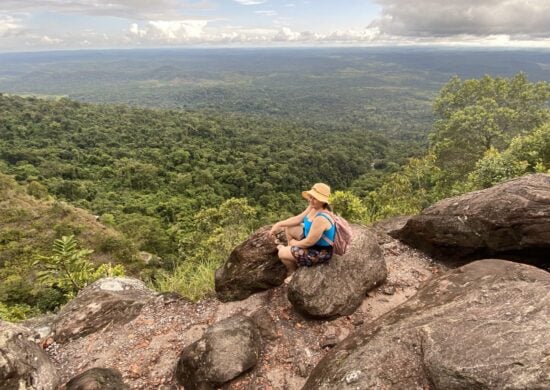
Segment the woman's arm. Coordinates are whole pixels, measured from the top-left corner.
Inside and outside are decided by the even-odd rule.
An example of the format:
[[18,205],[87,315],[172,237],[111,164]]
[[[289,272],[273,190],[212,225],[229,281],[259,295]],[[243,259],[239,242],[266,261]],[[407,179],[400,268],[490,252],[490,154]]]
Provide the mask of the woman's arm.
[[299,225],[302,223],[305,216],[309,212],[311,207],[308,207],[308,208],[298,215],[289,218],[278,222],[273,225],[270,231],[270,235],[275,235],[277,231],[284,227],[290,227]]
[[314,217],[308,236],[301,240],[290,240],[292,241],[288,244],[292,246],[297,246],[303,248],[311,247],[322,237],[323,233],[331,227],[331,223],[325,218],[320,216]]

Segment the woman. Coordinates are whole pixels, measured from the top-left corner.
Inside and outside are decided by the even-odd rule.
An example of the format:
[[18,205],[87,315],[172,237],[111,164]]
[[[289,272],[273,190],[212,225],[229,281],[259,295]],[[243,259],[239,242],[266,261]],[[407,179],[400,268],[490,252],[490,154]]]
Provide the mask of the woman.
[[308,266],[328,262],[332,256],[333,250],[332,245],[322,237],[326,236],[332,243],[335,237],[335,227],[332,219],[325,211],[330,211],[329,201],[330,187],[322,183],[317,183],[308,191],[302,192],[302,196],[308,201],[308,207],[300,214],[274,224],[269,234],[275,237],[276,233],[282,228],[284,229],[288,245],[278,245],[278,256],[287,268],[288,273],[285,282],[289,282],[291,274],[300,266]]

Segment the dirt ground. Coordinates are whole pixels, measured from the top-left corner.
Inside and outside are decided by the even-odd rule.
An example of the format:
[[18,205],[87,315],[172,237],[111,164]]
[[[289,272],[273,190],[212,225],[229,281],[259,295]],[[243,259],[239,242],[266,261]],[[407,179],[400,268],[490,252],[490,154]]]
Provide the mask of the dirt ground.
[[385,235],[381,243],[388,269],[388,278],[385,284],[368,293],[360,307],[351,315],[330,321],[306,319],[293,309],[286,295],[288,289],[285,285],[254,295],[243,301],[223,303],[212,297],[197,303],[191,303],[169,294],[158,297],[155,301],[145,306],[138,317],[125,325],[107,327],[103,330],[64,345],[52,344],[46,350],[53,360],[62,377],[62,383],[92,367],[108,367],[118,369],[122,374],[125,382],[133,389],[180,389],[173,377],[173,372],[182,349],[186,346],[200,338],[208,326],[222,319],[237,313],[255,316],[262,329],[263,351],[257,366],[222,387],[228,390],[244,389],[264,390],[273,389],[292,390],[301,388],[310,372],[327,351],[350,334],[359,326],[368,326],[369,322],[394,308],[412,296],[425,281],[444,271],[445,267],[425,255]]

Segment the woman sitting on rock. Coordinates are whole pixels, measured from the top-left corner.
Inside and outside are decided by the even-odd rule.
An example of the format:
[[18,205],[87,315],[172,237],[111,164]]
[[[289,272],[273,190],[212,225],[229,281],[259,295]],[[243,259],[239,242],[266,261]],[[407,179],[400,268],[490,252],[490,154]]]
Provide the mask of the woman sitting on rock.
[[322,183],[317,183],[308,191],[303,191],[302,195],[308,202],[308,207],[300,214],[274,224],[270,232],[274,238],[279,230],[283,227],[288,245],[278,245],[278,256],[287,268],[288,274],[285,282],[289,282],[291,274],[300,266],[308,266],[328,262],[333,255],[333,247],[322,236],[326,236],[332,244],[335,237],[335,227],[332,218],[322,211],[330,211],[329,201],[330,187]]

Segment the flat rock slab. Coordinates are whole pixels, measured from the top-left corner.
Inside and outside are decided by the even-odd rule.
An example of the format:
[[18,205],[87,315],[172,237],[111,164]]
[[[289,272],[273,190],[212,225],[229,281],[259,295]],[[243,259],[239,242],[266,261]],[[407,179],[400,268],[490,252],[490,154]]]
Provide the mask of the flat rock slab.
[[379,319],[365,325],[330,352],[313,370],[304,388],[308,390],[326,389],[417,388],[444,389],[537,389],[550,388],[550,345],[547,338],[550,333],[550,273],[528,265],[491,259],[473,262],[430,281],[411,299]]
[[33,340],[34,334],[31,330],[24,327],[0,320],[0,389],[5,390],[35,389],[46,390],[53,390],[57,388],[59,380],[55,367],[46,354]]
[[514,179],[484,190],[469,193],[456,197],[443,200],[423,210],[421,214],[410,218],[403,228],[390,234],[412,246],[435,253],[440,252],[444,255],[465,256],[478,253],[491,255],[506,252],[528,251],[542,253],[550,253],[550,174],[533,174]]
[[381,284],[387,278],[387,270],[383,255],[375,234],[368,228],[358,225],[351,225],[353,232],[353,240],[347,252],[343,256],[334,255],[328,263],[309,267],[300,267],[293,277],[288,289],[288,299],[297,310],[309,316],[320,318],[329,318],[351,314],[360,306],[368,291]]
[[277,256],[277,249],[274,240],[269,234],[270,226],[260,228],[245,241],[236,247],[231,253],[227,261],[215,272],[215,288],[218,299],[224,302],[244,299],[255,293],[276,287],[282,284],[286,275],[286,268]]
[[152,291],[142,282],[136,279],[128,278],[103,278],[81,290],[75,299],[71,301],[61,309],[52,327],[53,338],[60,344],[95,332],[109,325],[126,323],[134,319],[139,313],[144,304],[150,299],[154,298],[157,294]]

